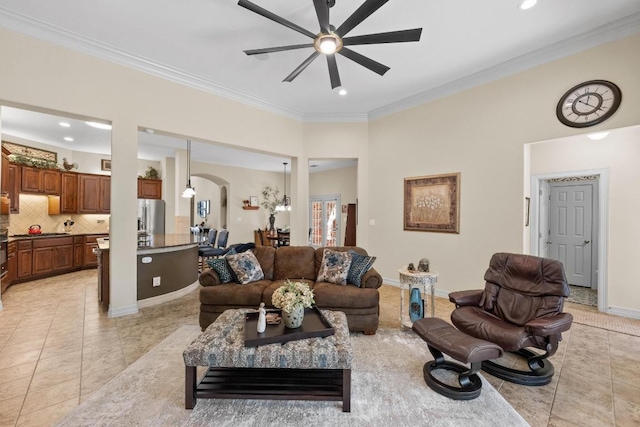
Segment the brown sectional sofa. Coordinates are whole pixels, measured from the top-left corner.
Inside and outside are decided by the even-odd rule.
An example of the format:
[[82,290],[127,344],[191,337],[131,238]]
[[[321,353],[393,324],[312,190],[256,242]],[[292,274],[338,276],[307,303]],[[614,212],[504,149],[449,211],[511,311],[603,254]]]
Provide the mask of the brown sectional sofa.
[[[200,311],[199,322],[202,329],[206,329],[218,316],[228,309],[245,308],[257,308],[262,301],[268,307],[272,307],[271,300],[272,293],[287,279],[306,282],[310,285],[314,292],[316,305],[322,309],[342,311],[346,314],[350,331],[360,331],[370,335],[374,335],[378,327],[379,315],[379,296],[378,289],[382,284],[382,277],[373,267],[363,276],[361,288],[351,284],[343,285],[324,282],[315,282],[322,262],[324,248],[315,249],[308,246],[284,246],[277,249],[269,246],[260,246],[252,249],[262,268],[265,279],[243,285],[234,282],[222,284],[216,271],[212,269],[205,269],[200,276]],[[331,250],[344,251],[353,250],[362,255],[368,255],[364,249],[357,247],[332,247]]]

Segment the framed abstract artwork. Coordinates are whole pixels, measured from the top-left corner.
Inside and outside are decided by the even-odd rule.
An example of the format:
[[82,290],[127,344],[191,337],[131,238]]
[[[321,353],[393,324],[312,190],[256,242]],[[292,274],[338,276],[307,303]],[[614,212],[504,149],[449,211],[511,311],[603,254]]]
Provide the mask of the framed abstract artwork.
[[417,231],[459,233],[460,199],[460,173],[404,178],[404,230]]

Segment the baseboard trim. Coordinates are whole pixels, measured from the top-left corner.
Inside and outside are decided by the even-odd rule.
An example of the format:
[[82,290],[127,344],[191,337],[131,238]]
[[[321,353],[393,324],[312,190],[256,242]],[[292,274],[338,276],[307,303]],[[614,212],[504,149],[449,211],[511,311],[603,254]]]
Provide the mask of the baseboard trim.
[[134,304],[134,305],[127,306],[116,309],[113,309],[110,305],[108,312],[108,317],[110,318],[114,318],[132,314],[134,314],[138,313],[138,304]]
[[[399,281],[400,280],[395,279],[383,278],[383,283],[394,287],[401,288],[402,288],[402,286]],[[447,299],[449,298],[449,291],[442,289],[438,289],[437,285],[435,291],[435,296]]]
[[138,301],[138,308],[144,308],[167,302],[171,301],[186,295],[197,289],[199,286],[199,281],[197,281],[192,284],[186,287],[176,291],[169,293],[157,296],[144,299]]
[[608,312],[608,314],[616,315],[618,316],[636,319],[640,319],[640,310],[618,307],[610,306]]

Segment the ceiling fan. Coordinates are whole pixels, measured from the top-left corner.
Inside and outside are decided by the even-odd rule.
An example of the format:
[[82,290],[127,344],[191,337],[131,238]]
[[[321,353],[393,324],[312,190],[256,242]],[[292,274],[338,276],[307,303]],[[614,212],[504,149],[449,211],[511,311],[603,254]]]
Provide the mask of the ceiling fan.
[[247,50],[243,51],[248,55],[254,55],[284,51],[312,47],[316,50],[282,81],[291,82],[321,54],[326,55],[332,89],[341,86],[335,55],[337,53],[361,65],[382,76],[391,68],[362,55],[346,47],[358,45],[388,43],[411,42],[420,40],[422,28],[370,34],[351,37],[344,37],[353,29],[387,2],[389,0],[367,0],[349,17],[337,29],[330,24],[329,9],[335,5],[335,0],[313,0],[320,28],[320,34],[315,34],[247,0],[239,0],[238,5],[307,36],[313,39],[313,43],[291,45],[267,48]]

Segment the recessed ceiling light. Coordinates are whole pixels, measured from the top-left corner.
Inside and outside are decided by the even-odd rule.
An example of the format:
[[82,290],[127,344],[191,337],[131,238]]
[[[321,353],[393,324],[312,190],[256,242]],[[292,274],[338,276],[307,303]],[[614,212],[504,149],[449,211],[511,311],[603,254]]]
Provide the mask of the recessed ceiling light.
[[147,128],[144,131],[145,133],[150,134],[154,134],[155,131],[153,129]]
[[344,96],[348,93],[346,89],[342,88],[338,91],[339,95]]
[[537,1],[538,0],[525,0],[521,3],[520,8],[522,10],[526,10],[531,8],[536,5]]
[[65,127],[67,128],[72,126],[67,122],[59,122],[59,124],[61,127]]
[[106,130],[111,130],[112,128],[113,127],[109,124],[102,123],[96,122],[86,121],[85,123],[90,126],[96,128]]
[[71,137],[64,137],[64,140],[70,142],[71,142],[75,140]]
[[599,132],[590,134],[587,135],[587,137],[593,140],[601,140],[607,137],[609,133],[610,132],[604,131],[603,132]]

